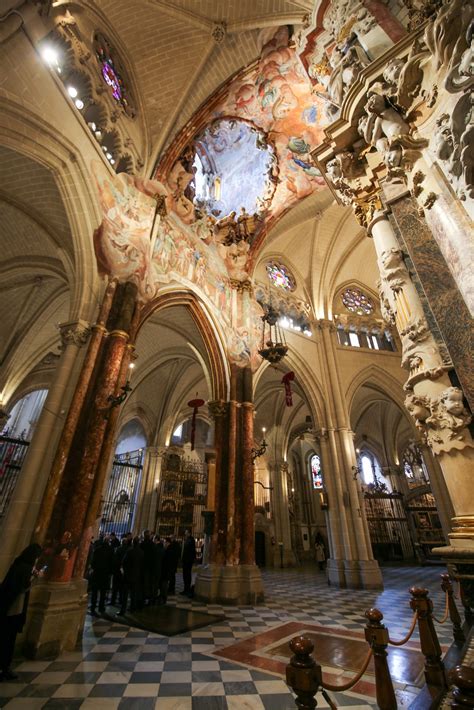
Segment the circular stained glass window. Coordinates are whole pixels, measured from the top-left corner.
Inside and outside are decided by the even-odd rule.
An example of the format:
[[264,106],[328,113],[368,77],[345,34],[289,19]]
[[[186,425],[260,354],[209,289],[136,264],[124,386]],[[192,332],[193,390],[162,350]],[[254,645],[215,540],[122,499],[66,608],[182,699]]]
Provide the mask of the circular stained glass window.
[[273,261],[267,263],[266,268],[268,277],[273,284],[278,287],[288,291],[293,291],[296,287],[296,283],[294,278],[286,266],[279,262]]
[[370,315],[374,310],[374,304],[371,298],[365,294],[358,288],[347,288],[342,295],[342,301],[345,307],[351,312],[360,315]]

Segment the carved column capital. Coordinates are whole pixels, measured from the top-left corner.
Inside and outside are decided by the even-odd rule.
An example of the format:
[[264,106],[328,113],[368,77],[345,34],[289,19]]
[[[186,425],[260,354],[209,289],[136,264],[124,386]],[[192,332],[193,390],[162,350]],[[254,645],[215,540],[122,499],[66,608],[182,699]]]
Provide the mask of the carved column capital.
[[216,400],[214,401],[210,401],[207,403],[210,416],[215,420],[218,418],[222,417],[226,414],[227,410],[227,403],[222,400]]
[[82,347],[87,343],[91,330],[89,323],[82,320],[70,322],[60,324],[58,326],[61,338],[61,350],[64,350],[68,344],[73,344],[77,347]]

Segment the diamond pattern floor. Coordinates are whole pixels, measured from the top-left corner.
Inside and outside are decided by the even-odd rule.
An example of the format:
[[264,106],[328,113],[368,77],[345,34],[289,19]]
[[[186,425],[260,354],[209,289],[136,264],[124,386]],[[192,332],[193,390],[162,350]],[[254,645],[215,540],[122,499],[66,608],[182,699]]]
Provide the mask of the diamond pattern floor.
[[[392,637],[399,638],[405,634],[411,619],[408,589],[415,584],[429,588],[438,616],[443,616],[444,600],[439,584],[439,576],[444,570],[440,567],[401,567],[384,569],[385,590],[381,592],[328,589],[324,573],[309,568],[264,571],[265,603],[259,606],[227,607],[203,604],[176,596],[169,599],[171,605],[225,615],[225,620],[217,624],[168,638],[102,619],[87,618],[83,639],[77,650],[63,654],[53,661],[30,661],[17,659],[15,670],[20,676],[18,681],[0,683],[0,708],[61,708],[65,710],[77,708],[135,710],[296,710],[294,700],[282,678],[211,655],[217,650],[290,621],[306,621],[317,625],[361,631],[364,625],[364,610],[376,605],[383,612]],[[349,692],[333,694],[337,707],[377,708],[374,699]],[[407,707],[417,692],[417,688],[397,686],[399,707]],[[451,644],[450,626],[436,626],[441,644]],[[323,698],[318,696],[318,707],[329,707]]]

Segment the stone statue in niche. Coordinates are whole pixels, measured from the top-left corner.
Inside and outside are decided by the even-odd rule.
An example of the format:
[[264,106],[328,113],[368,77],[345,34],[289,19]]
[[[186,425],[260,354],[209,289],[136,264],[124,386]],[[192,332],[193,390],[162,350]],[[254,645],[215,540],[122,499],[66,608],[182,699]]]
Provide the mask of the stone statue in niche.
[[413,152],[426,146],[428,142],[424,139],[417,139],[412,136],[410,126],[402,115],[379,90],[383,90],[383,87],[375,85],[372,89],[365,108],[366,114],[359,119],[358,128],[359,133],[369,145],[375,147],[382,157],[386,165],[389,180],[397,181],[404,181],[406,173],[412,166],[414,161]]

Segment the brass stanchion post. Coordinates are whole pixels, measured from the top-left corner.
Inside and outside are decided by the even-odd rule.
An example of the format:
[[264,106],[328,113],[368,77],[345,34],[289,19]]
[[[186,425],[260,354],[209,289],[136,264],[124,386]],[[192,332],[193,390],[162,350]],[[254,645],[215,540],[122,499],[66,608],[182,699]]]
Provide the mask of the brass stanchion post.
[[322,684],[322,675],[321,666],[317,664],[311,654],[314,649],[314,645],[311,640],[303,636],[299,636],[291,640],[289,644],[290,649],[294,654],[286,668],[286,681],[297,697],[295,702],[299,710],[314,710],[317,706],[317,702],[315,697]]
[[388,628],[382,623],[383,615],[377,608],[373,608],[365,612],[368,623],[365,629],[365,637],[373,652],[375,671],[377,704],[381,710],[396,710],[397,704],[395,694],[388,664],[387,648],[389,640]]
[[411,609],[418,612],[418,624],[421,650],[425,657],[425,676],[427,684],[440,687],[447,687],[446,675],[442,655],[441,649],[432,618],[433,604],[431,600],[428,596],[428,589],[413,587],[409,590],[413,598],[409,601]]
[[445,573],[440,576],[442,581],[441,586],[442,590],[448,595],[448,604],[449,614],[453,627],[453,636],[456,644],[463,645],[466,639],[462,627],[462,621],[455,602],[454,593],[449,574]]

